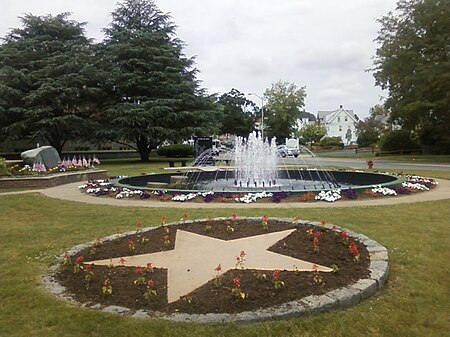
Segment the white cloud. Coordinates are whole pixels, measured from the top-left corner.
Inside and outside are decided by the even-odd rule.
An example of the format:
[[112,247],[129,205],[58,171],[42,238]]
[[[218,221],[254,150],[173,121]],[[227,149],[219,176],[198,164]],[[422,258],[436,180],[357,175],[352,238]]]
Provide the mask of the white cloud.
[[[367,115],[370,107],[378,103],[381,90],[375,87],[371,74],[363,71],[371,66],[371,58],[374,54],[376,46],[373,41],[379,28],[375,20],[395,7],[396,0],[280,0],[165,0],[156,2],[163,12],[171,12],[173,20],[178,26],[178,35],[187,45],[185,53],[188,57],[196,55],[197,66],[200,71],[198,76],[210,93],[230,91],[233,87],[245,93],[252,92],[262,93],[273,83],[281,79],[307,87],[306,109],[314,113],[318,110],[333,109],[343,104],[361,116]],[[21,0],[2,0],[2,10],[0,14],[0,36],[5,36],[11,27],[20,27],[17,17],[27,13],[39,15],[72,12],[72,19],[87,22],[87,35],[101,41],[102,36],[101,29],[107,26],[111,19],[109,14],[114,10],[117,2],[109,0],[49,0],[43,1]]]

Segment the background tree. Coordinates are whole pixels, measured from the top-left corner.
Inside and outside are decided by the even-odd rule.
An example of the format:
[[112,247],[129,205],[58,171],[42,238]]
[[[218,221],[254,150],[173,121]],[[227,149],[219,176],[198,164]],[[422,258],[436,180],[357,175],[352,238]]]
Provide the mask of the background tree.
[[299,130],[298,135],[306,144],[310,144],[318,142],[326,135],[326,130],[324,126],[318,125],[314,123],[310,123],[312,124],[308,124],[301,129]]
[[236,89],[233,88],[231,91],[220,96],[217,101],[223,112],[223,116],[221,123],[220,133],[225,134],[237,135],[243,137],[247,137],[250,132],[254,131],[254,127],[256,116],[259,110],[255,104],[255,103],[250,100],[246,99],[245,95]]
[[274,83],[271,88],[266,90],[264,94],[266,102],[264,108],[265,119],[264,122],[264,135],[270,137],[276,137],[283,143],[285,138],[289,138],[295,131],[295,125],[300,113],[301,109],[304,105],[304,101],[306,96],[305,87],[299,88],[293,83],[279,81]]
[[91,133],[95,126],[91,118],[98,110],[99,106],[104,100],[98,83],[96,67],[92,63],[92,53],[90,41],[84,35],[84,24],[68,19],[68,12],[54,16],[41,16],[27,15],[22,18],[23,28],[14,29],[4,38],[4,42],[0,45],[0,116],[2,133],[12,139],[29,138],[42,143],[49,142],[60,154],[67,140],[80,139]]
[[184,45],[175,35],[175,26],[170,20],[170,16],[161,12],[152,0],[127,0],[119,4],[112,14],[112,21],[109,28],[105,29],[106,37],[104,44],[104,54],[105,66],[109,73],[107,87],[111,88],[116,102],[108,109],[104,119],[110,123],[111,128],[104,133],[109,139],[119,142],[132,143],[134,148],[139,152],[143,161],[148,160],[151,150],[167,140],[175,142],[192,135],[200,135],[214,131],[216,116],[212,98],[206,96],[199,87],[195,78],[197,71],[193,66],[195,60],[184,57],[183,50]]
[[356,132],[357,136],[357,142],[360,147],[367,147],[374,146],[378,141],[383,134],[389,129],[388,125],[384,124],[376,118],[379,116],[384,116],[388,118],[389,113],[382,105],[376,105],[369,110],[369,116],[363,120],[359,120],[355,125]]
[[416,133],[425,149],[432,147],[441,152],[450,152],[450,134],[449,130],[450,120],[450,80],[448,76],[450,72],[450,8],[448,0],[399,0],[396,12],[387,14],[380,19],[381,29],[376,40],[380,45],[376,52],[373,69],[377,85],[389,92],[385,105],[392,113],[392,118],[406,129]]

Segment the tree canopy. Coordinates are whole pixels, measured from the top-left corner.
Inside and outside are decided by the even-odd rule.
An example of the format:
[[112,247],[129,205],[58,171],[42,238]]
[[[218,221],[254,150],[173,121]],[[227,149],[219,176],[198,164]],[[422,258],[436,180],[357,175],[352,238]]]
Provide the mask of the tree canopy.
[[304,105],[304,101],[306,97],[305,87],[299,88],[293,83],[278,81],[265,91],[264,96],[266,102],[264,108],[264,113],[265,117],[264,124],[264,135],[270,137],[276,137],[281,140],[288,138],[296,131],[295,128],[296,122],[300,115],[301,109]]
[[109,75],[108,86],[112,91],[115,100],[106,113],[106,121],[113,127],[106,132],[110,140],[133,142],[143,161],[148,160],[149,152],[166,140],[176,141],[192,135],[200,135],[213,131],[216,112],[211,98],[206,96],[199,87],[195,77],[198,70],[193,67],[194,60],[183,55],[184,44],[175,36],[175,26],[170,20],[170,16],[161,12],[152,0],[125,0],[112,14],[111,26],[105,30],[106,34],[103,58]]
[[314,123],[310,123],[312,124],[308,124],[298,131],[298,135],[302,140],[304,142],[311,145],[313,143],[319,142],[326,134],[327,133],[325,127]]
[[425,147],[432,148],[442,152],[450,152],[450,134],[449,130],[450,120],[450,59],[450,8],[448,0],[399,0],[395,12],[391,12],[379,19],[381,29],[376,40],[380,45],[376,52],[373,71],[377,86],[389,91],[385,105],[391,112],[392,119],[398,122],[402,127],[415,133]]
[[96,75],[96,69],[92,62],[92,53],[90,40],[84,36],[84,24],[68,19],[69,13],[56,15],[36,16],[28,14],[22,18],[23,28],[13,30],[4,38],[0,48],[0,116],[2,133],[11,138],[21,139],[26,137],[38,141],[46,141],[60,152],[67,141],[84,137],[91,132],[94,126],[90,118],[97,111],[102,94]]
[[233,88],[230,92],[223,94],[218,98],[217,102],[221,107],[223,114],[220,131],[223,134],[237,135],[243,137],[247,137],[254,129],[255,119],[259,109],[257,107],[255,103],[245,97],[245,95],[238,90]]
[[371,108],[370,107],[369,116],[363,120],[359,120],[355,125],[356,132],[357,136],[357,142],[360,147],[365,147],[374,146],[385,132],[389,130],[388,125],[384,124],[378,120],[377,120],[376,116],[383,116],[388,117],[389,113],[383,106],[377,104]]

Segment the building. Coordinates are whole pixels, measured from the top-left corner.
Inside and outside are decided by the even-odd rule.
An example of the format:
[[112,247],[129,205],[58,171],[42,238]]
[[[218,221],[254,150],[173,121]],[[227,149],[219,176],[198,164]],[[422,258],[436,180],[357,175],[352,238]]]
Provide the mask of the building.
[[327,132],[327,137],[340,137],[345,145],[348,145],[357,140],[356,129],[355,124],[359,119],[356,114],[353,113],[353,110],[348,110],[343,108],[342,104],[338,109],[330,111],[318,111],[317,120],[319,125],[324,126]]
[[296,129],[300,130],[301,129],[309,124],[317,123],[316,122],[316,117],[311,113],[304,110],[301,113],[300,111],[299,117],[297,120],[296,125]]

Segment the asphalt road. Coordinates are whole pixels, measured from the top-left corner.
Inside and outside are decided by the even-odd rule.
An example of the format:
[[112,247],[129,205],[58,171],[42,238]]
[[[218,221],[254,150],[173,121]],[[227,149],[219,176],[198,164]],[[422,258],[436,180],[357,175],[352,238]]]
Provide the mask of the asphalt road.
[[[346,167],[356,169],[363,169],[368,168],[367,166],[366,159],[328,158],[315,158],[307,156],[309,157],[289,158],[285,158],[281,160],[286,164],[315,165],[329,166]],[[373,169],[381,170],[385,169],[414,170],[414,169],[421,170],[450,171],[450,163],[428,163],[424,162],[416,163],[373,159],[374,163]]]

